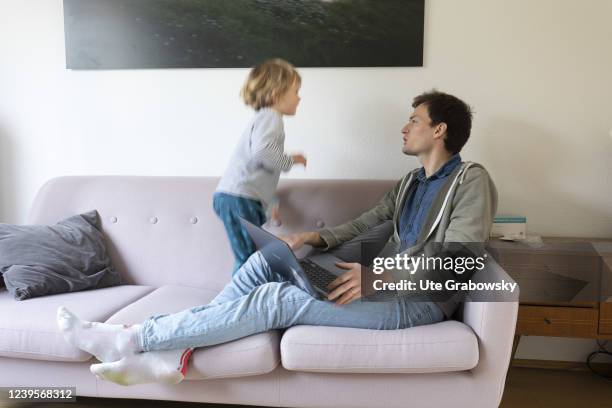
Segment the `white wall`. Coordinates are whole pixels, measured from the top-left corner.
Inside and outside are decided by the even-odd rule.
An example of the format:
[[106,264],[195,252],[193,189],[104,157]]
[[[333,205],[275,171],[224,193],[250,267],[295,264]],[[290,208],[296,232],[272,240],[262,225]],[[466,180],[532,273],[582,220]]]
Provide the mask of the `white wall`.
[[[612,75],[612,55],[610,51],[612,3],[608,0],[463,0],[459,1],[427,0],[424,68],[364,69],[303,69],[302,104],[297,116],[286,121],[287,149],[304,151],[309,159],[308,171],[295,170],[290,177],[333,178],[397,178],[418,163],[401,155],[401,128],[410,113],[411,97],[433,87],[461,96],[476,109],[473,136],[463,152],[464,159],[482,162],[493,176],[500,193],[500,213],[526,214],[530,231],[546,235],[603,237],[612,235]],[[246,69],[137,70],[117,71],[71,71],[65,69],[62,0],[0,0],[0,221],[24,222],[35,192],[44,181],[54,176],[79,174],[220,175],[250,113],[237,97]],[[589,342],[581,353],[593,347]]]

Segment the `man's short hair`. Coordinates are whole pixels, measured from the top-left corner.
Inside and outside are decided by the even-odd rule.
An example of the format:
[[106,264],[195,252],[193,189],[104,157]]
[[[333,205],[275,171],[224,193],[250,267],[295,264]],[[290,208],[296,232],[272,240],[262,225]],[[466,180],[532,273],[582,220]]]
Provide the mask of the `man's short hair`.
[[426,92],[414,98],[412,106],[414,108],[422,104],[426,105],[431,121],[431,127],[444,122],[447,126],[445,142],[445,148],[454,154],[459,153],[467,141],[470,135],[472,123],[472,112],[470,106],[455,96],[434,90]]

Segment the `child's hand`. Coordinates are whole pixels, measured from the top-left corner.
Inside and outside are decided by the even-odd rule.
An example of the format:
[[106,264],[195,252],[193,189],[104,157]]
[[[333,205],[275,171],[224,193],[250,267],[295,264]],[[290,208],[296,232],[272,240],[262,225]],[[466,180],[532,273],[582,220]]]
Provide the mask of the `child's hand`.
[[272,224],[276,226],[280,226],[282,223],[281,219],[280,218],[279,205],[277,204],[278,205],[274,205],[271,210],[271,216]]
[[301,154],[295,154],[291,156],[293,160],[294,165],[297,164],[302,164],[305,168],[307,164],[307,159]]

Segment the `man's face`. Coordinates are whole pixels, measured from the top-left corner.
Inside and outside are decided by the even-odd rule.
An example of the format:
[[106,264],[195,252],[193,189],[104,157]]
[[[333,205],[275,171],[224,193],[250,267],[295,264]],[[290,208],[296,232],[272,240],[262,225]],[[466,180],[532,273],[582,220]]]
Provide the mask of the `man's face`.
[[434,145],[436,130],[439,126],[431,127],[431,121],[426,104],[421,104],[416,107],[410,117],[408,122],[402,129],[404,143],[402,150],[404,154],[411,155],[418,155],[430,151]]

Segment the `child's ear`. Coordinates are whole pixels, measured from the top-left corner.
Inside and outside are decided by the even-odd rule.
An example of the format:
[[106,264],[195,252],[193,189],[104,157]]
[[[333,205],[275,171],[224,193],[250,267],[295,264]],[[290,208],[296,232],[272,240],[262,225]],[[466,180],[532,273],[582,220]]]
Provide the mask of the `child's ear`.
[[278,103],[280,99],[280,95],[278,91],[273,91],[271,94],[271,99],[272,105],[274,105]]

